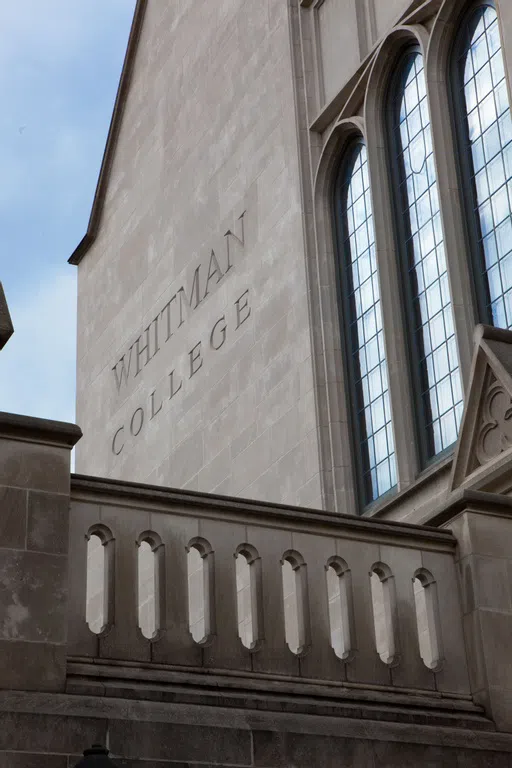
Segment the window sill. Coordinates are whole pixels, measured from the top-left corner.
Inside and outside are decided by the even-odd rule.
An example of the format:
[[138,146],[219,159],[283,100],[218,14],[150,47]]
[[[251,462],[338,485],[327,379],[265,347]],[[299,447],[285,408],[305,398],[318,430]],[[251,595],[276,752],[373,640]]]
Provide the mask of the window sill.
[[417,492],[443,472],[450,468],[453,462],[455,446],[447,456],[446,454],[434,463],[428,466],[420,472],[413,483],[409,486],[391,496],[387,496],[384,498],[375,502],[362,513],[361,517],[384,517],[391,511]]

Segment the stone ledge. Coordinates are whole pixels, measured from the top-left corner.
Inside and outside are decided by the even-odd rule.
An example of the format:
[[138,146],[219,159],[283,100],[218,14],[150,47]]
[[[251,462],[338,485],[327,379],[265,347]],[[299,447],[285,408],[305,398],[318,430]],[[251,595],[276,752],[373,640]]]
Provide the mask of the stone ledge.
[[176,704],[198,704],[203,706],[294,714],[359,719],[368,721],[393,722],[466,729],[473,731],[494,731],[494,724],[478,713],[461,710],[438,707],[426,697],[422,703],[419,696],[411,696],[414,702],[407,702],[405,695],[402,702],[389,700],[385,703],[377,697],[374,701],[361,699],[330,698],[291,694],[278,694],[274,691],[260,692],[249,689],[234,691],[205,687],[141,683],[119,679],[92,680],[88,678],[74,677],[68,679],[66,692],[72,694]]
[[502,515],[508,517],[512,514],[512,497],[486,491],[482,491],[462,488],[453,491],[444,504],[433,517],[429,520],[430,525],[441,526],[452,520],[459,514],[465,511],[480,514],[491,514]]
[[[273,740],[293,734],[293,738],[310,736],[317,742],[335,740],[340,744],[344,738],[372,742],[377,749],[377,743],[395,743],[402,746],[413,745],[459,749],[512,755],[512,735],[500,733],[459,728],[403,723],[344,717],[318,716],[281,712],[268,712],[187,704],[138,701],[127,699],[65,694],[13,692],[0,692],[0,721],[19,719],[21,713],[43,719],[49,732],[65,730],[65,719],[77,724],[80,718],[102,730],[108,722],[109,732],[125,733],[137,722],[141,728],[172,730],[186,726],[208,728],[212,733],[217,731],[227,738],[227,730],[243,734],[268,732]],[[44,747],[52,752],[52,746],[47,739]],[[143,754],[129,755],[125,757],[150,757]],[[22,739],[22,734],[16,732],[16,740]],[[164,755],[160,757],[155,755],[156,759],[167,759]]]
[[227,696],[232,692],[235,697],[240,693],[267,697],[271,696],[346,704],[406,707],[437,710],[449,713],[462,713],[480,717],[484,711],[468,697],[437,693],[433,691],[401,690],[389,687],[365,686],[353,683],[314,680],[251,672],[230,674],[227,670],[218,671],[193,667],[172,667],[167,665],[127,663],[110,660],[90,660],[67,657],[68,686],[86,685],[98,695],[104,695],[104,684],[115,680],[117,685],[131,686],[150,691],[152,686],[160,686],[162,690],[205,691]]
[[455,549],[456,539],[450,531],[422,525],[376,519],[301,507],[164,487],[111,479],[71,474],[71,500],[98,503],[121,503],[125,506],[158,505],[160,511],[190,515],[191,507],[198,516],[206,516],[218,519],[221,514],[230,519],[234,515],[239,523],[244,514],[249,518],[268,521],[277,520],[280,525],[289,524],[294,527],[305,525],[310,532],[317,528],[334,535],[342,534],[349,536],[364,537],[366,541],[385,538],[407,543],[414,547],[429,547],[446,551]]
[[15,439],[61,447],[73,447],[82,436],[82,431],[79,426],[69,423],[4,412],[0,412],[0,438]]
[[512,343],[512,331],[508,329],[483,324],[479,324],[475,326],[474,339],[475,346],[481,339],[485,339],[503,342],[510,344]]

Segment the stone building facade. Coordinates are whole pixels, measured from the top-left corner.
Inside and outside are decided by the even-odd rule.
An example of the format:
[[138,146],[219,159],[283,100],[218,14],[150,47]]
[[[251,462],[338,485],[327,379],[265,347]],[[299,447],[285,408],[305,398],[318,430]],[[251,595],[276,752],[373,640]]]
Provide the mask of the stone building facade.
[[[511,23],[507,3],[353,1],[233,3],[139,3],[88,233],[70,260],[78,265],[79,311],[77,419],[86,434],[76,451],[78,472],[313,507],[352,514],[376,514],[417,522],[426,521],[446,496],[463,400],[469,384],[474,329],[478,321],[507,328],[506,236],[510,209],[506,195]],[[498,221],[483,243],[476,207],[484,217],[494,204]],[[348,207],[348,187],[364,182],[364,196]],[[465,70],[478,54],[475,76],[464,86]],[[412,116],[400,124],[400,101],[410,106]],[[483,115],[478,135],[469,140],[474,120]],[[415,135],[405,145],[398,123]],[[352,244],[347,215],[354,216]],[[483,13],[484,38],[476,28]],[[498,165],[496,182],[487,179]]]
[[[139,0],[88,230],[70,261],[79,267],[77,422],[82,428],[0,414],[0,486],[4,523],[0,528],[0,642],[6,662],[0,676],[0,766],[68,768],[88,741],[103,740],[122,765],[138,768],[209,765],[303,768],[406,765],[503,766],[512,765],[512,427],[512,6],[508,0]],[[69,450],[77,441],[76,474],[69,474]]]

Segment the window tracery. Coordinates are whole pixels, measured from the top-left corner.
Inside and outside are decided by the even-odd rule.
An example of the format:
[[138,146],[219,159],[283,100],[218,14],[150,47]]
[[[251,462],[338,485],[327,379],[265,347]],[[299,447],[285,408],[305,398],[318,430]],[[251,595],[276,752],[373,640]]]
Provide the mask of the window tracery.
[[420,451],[424,463],[456,442],[463,407],[461,382],[444,243],[423,58],[416,45],[404,52],[390,90],[392,162],[394,166],[394,191],[398,239],[402,257],[412,363],[412,377],[419,423]]
[[352,384],[355,428],[359,450],[360,477],[364,504],[368,504],[381,496],[396,485],[396,467],[385,349],[375,248],[375,239],[366,147],[360,139],[352,142],[346,151],[344,161],[340,167],[336,188],[336,222],[340,252],[340,286],[347,341],[348,365]]
[[[354,107],[342,113],[326,145],[319,186],[332,178],[330,161],[343,136],[343,151],[335,182],[334,219],[338,256],[336,271],[339,310],[342,318],[349,409],[354,418],[344,436],[353,440],[359,498],[368,506],[397,485],[397,473],[406,488],[432,459],[444,456],[457,440],[463,408],[462,375],[468,376],[473,324],[481,320],[512,329],[512,118],[495,0],[470,0],[456,4],[466,9],[456,20],[454,7],[445,3],[429,24],[403,24],[391,30],[377,54],[366,85],[363,119]],[[390,406],[393,401],[398,433],[410,435],[415,420],[417,453],[404,451],[413,443],[400,440],[396,456]],[[405,383],[397,381],[397,370],[409,354],[411,375]],[[375,198],[376,242],[368,181],[368,163],[371,167]],[[382,318],[391,326],[386,328],[391,379],[390,390]],[[380,296],[376,257],[380,268],[386,271]],[[329,232],[324,233],[325,257],[330,258]],[[454,125],[457,131],[458,148],[449,140]],[[396,228],[386,225],[394,208]],[[397,251],[398,265],[386,261]],[[396,406],[406,396],[405,413]],[[386,433],[386,444],[376,442]],[[377,403],[383,403],[383,419]],[[464,240],[466,224],[470,237]]]
[[463,20],[455,53],[456,91],[456,109],[463,118],[461,127],[459,122],[459,140],[465,185],[470,194],[470,236],[475,257],[477,290],[484,320],[500,327],[512,328],[512,123],[497,14],[492,3],[480,3],[471,8]]

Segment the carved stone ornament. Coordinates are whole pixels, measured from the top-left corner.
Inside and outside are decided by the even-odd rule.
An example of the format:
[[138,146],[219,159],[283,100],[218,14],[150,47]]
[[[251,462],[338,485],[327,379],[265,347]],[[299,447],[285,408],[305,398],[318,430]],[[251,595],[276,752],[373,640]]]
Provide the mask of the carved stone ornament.
[[489,370],[487,378],[490,379],[490,383],[482,398],[480,425],[477,432],[475,444],[475,456],[481,466],[485,464],[509,448],[512,444],[512,399],[501,383],[497,381]]
[[465,391],[465,406],[452,469],[451,490],[461,487],[500,492],[508,492],[512,477],[512,331],[481,325],[475,329],[475,345],[470,376]]

